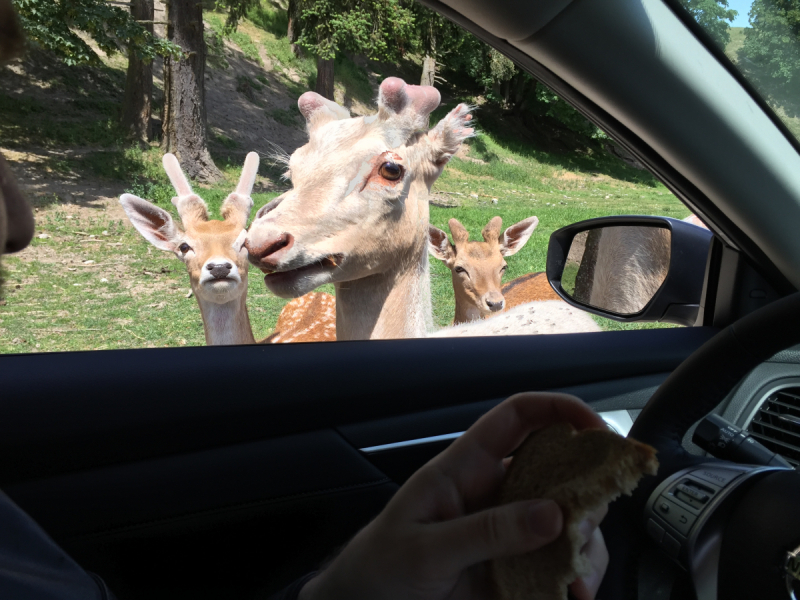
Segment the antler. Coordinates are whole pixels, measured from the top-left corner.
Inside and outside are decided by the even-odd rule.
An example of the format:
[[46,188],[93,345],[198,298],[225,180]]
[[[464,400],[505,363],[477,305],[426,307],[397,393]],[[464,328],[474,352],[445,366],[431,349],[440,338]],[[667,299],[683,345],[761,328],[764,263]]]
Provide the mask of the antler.
[[241,222],[241,227],[245,227],[251,210],[253,205],[253,201],[251,195],[259,165],[259,155],[255,152],[251,152],[247,154],[237,187],[224,201],[221,206],[220,212],[224,220],[237,219]]
[[448,223],[453,239],[454,245],[457,247],[469,241],[469,234],[465,227],[455,218],[451,218]]
[[309,131],[321,125],[330,121],[350,118],[350,114],[348,110],[334,102],[325,98],[317,93],[309,91],[301,95],[298,101],[298,108],[306,120]]
[[432,111],[438,107],[441,101],[440,92],[431,86],[419,86],[406,84],[401,78],[391,77],[386,79],[381,83],[378,103],[379,107],[378,120],[390,123],[395,126],[390,131],[389,142],[392,147],[402,145],[412,133],[427,126],[428,117]]
[[188,180],[182,170],[176,156],[172,153],[168,153],[163,156],[162,162],[164,169],[170,180],[178,196],[172,198],[172,202],[175,206],[185,227],[191,222],[196,221],[208,221],[208,210],[206,204],[198,195],[194,194]]
[[488,243],[498,243],[499,238],[502,227],[502,217],[498,216],[494,216],[483,229],[482,234],[484,241]]

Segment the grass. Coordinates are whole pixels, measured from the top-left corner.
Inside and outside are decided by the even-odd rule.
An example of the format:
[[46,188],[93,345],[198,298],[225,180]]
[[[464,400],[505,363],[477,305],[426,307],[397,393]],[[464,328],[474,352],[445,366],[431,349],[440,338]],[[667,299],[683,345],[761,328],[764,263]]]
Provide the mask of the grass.
[[301,122],[301,116],[298,109],[294,104],[290,109],[282,109],[278,108],[268,111],[269,116],[279,123],[286,126],[295,126]]

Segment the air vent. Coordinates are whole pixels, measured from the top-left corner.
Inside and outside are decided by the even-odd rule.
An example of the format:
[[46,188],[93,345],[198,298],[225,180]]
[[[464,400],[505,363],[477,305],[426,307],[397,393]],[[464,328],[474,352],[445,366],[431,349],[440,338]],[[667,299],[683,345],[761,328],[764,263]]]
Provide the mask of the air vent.
[[771,450],[781,455],[797,469],[800,464],[800,387],[782,389],[773,393],[765,399],[747,428],[751,435]]

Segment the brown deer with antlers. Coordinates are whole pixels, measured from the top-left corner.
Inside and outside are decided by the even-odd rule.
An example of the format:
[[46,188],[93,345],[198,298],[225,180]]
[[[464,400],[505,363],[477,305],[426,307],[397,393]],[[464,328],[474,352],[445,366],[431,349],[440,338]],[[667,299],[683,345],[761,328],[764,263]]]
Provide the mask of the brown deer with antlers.
[[[174,155],[166,154],[163,158],[163,166],[178,195],[172,201],[179,213],[183,230],[176,225],[168,212],[132,194],[122,194],[120,201],[130,221],[143,237],[158,249],[172,252],[185,264],[190,277],[191,288],[200,308],[207,345],[255,344],[246,304],[248,267],[247,252],[244,246],[247,222],[253,202],[250,196],[258,168],[258,154],[250,152],[247,156],[236,190],[223,201],[220,212],[223,220],[210,220],[206,203],[193,192]],[[277,331],[261,342],[266,343],[335,340],[335,299],[329,294],[315,293],[288,303],[280,314]]]

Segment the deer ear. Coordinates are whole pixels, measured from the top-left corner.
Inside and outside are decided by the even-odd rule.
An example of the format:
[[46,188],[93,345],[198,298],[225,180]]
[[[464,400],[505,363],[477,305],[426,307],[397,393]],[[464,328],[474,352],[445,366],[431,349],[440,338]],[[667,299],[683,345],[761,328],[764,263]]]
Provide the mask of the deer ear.
[[504,256],[510,256],[518,252],[526,244],[539,222],[537,216],[532,216],[507,228],[503,234],[503,240],[501,246],[501,254]]
[[157,248],[161,250],[175,252],[181,235],[172,218],[168,212],[132,194],[123,194],[120,198],[120,202],[132,224],[143,237]]
[[350,118],[350,114],[348,110],[334,102],[314,92],[306,92],[299,97],[298,102],[298,107],[307,122],[307,127],[309,131],[321,125],[330,121]]
[[441,169],[459,149],[463,141],[475,135],[474,128],[468,126],[472,120],[471,107],[465,104],[460,104],[447,115],[427,134],[433,151],[432,162]]
[[451,218],[448,223],[453,239],[454,245],[457,247],[469,241],[469,234],[465,227],[455,218]]
[[455,250],[449,240],[445,232],[429,224],[429,240],[428,249],[430,254],[436,258],[446,263],[452,260],[455,256]]

